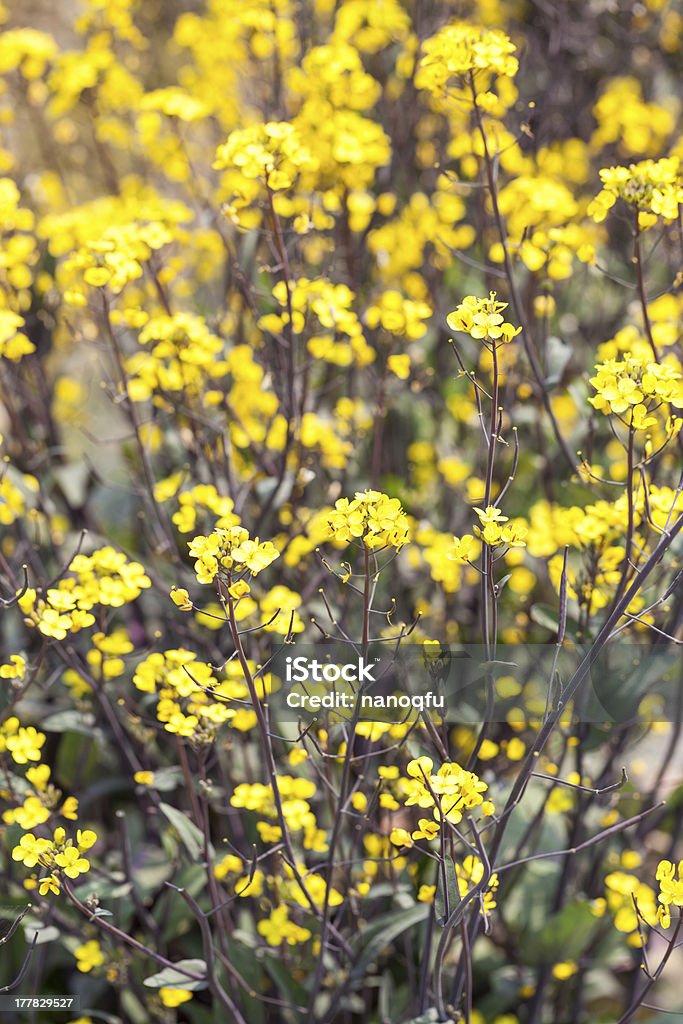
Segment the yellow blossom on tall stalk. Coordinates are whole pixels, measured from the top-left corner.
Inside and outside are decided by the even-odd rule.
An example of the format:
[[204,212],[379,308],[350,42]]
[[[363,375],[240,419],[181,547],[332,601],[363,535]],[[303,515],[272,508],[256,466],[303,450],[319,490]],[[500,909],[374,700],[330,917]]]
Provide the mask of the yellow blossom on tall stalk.
[[[444,762],[435,773],[432,759],[427,756],[421,756],[409,762],[406,769],[408,777],[402,784],[406,806],[417,805],[421,808],[431,808],[438,827],[444,819],[457,826],[465,813],[478,807],[484,816],[492,815],[494,809],[493,804],[483,797],[489,786],[475,774],[466,770],[456,762]],[[419,834],[413,832],[413,838],[432,838],[436,834],[428,819],[420,822]]]
[[279,553],[271,541],[260,542],[259,538],[251,539],[247,530],[240,526],[234,526],[229,529],[218,529],[207,536],[196,536],[188,545],[190,555],[195,558],[195,571],[199,582],[204,584],[211,583],[218,576],[227,580],[240,573],[247,571],[255,576],[279,557]]
[[24,834],[18,844],[12,849],[12,859],[22,863],[28,868],[39,866],[48,870],[48,874],[40,881],[40,893],[45,896],[49,891],[56,895],[60,894],[62,875],[73,881],[90,870],[90,861],[83,856],[97,841],[97,834],[91,830],[77,830],[76,840],[67,836],[64,828],[59,827],[54,831],[52,839],[37,837],[31,832]]
[[444,28],[425,42],[416,78],[416,87],[438,92],[446,90],[453,80],[465,75],[486,72],[507,77],[515,77],[519,66],[515,53],[516,48],[507,35],[499,30],[491,30],[464,22],[457,22]]
[[657,866],[656,878],[659,882],[659,889],[658,900],[661,905],[659,909],[659,921],[667,929],[671,923],[671,907],[683,908],[683,860],[677,865],[667,860],[661,860]]
[[597,374],[589,380],[597,394],[588,399],[592,406],[606,415],[615,414],[627,425],[636,430],[645,430],[657,425],[663,414],[665,422],[670,421],[670,432],[674,433],[681,428],[681,417],[673,417],[669,406],[676,410],[683,409],[683,374],[671,362],[661,363],[630,357],[623,360],[609,360],[596,366]]
[[527,527],[519,523],[510,523],[507,517],[503,515],[501,510],[493,506],[488,506],[484,509],[475,508],[481,525],[473,527],[475,534],[486,544],[491,547],[505,546],[510,547],[526,547],[525,539],[528,532]]
[[510,323],[505,321],[502,312],[509,304],[496,300],[496,292],[491,292],[487,299],[481,299],[474,296],[468,296],[446,317],[446,321],[451,330],[468,334],[473,338],[489,345],[494,345],[499,343],[507,344],[522,331],[521,327],[516,328]]
[[657,216],[667,221],[674,221],[678,216],[679,207],[683,200],[683,178],[681,174],[679,157],[675,156],[655,161],[651,159],[627,166],[617,166],[599,170],[603,188],[588,207],[588,214],[597,222],[604,220],[611,207],[620,199],[639,212],[641,226],[648,226],[656,222]]
[[353,499],[340,498],[336,501],[334,509],[328,516],[328,529],[331,537],[338,541],[350,542],[354,540],[361,540],[367,548],[375,550],[391,547],[399,549],[407,543],[410,534],[408,520],[399,500],[373,490],[357,492]]

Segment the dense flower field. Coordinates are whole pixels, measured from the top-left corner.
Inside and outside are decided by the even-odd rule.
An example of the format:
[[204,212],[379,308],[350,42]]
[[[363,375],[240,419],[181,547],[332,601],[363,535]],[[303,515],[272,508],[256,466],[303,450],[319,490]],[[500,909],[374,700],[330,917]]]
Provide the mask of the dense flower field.
[[[0,986],[4,999],[74,997],[72,1012],[16,1008],[11,1020],[191,1024],[431,1024],[618,1024],[683,1020],[679,978],[683,899],[682,644],[683,462],[681,11],[675,0],[81,0],[0,6]],[[342,662],[361,679],[347,715],[324,704],[289,704],[290,674],[316,657],[328,668],[315,692],[322,699]],[[357,699],[378,660],[406,667],[407,711],[365,717]],[[471,685],[457,702],[448,686],[468,672]]]

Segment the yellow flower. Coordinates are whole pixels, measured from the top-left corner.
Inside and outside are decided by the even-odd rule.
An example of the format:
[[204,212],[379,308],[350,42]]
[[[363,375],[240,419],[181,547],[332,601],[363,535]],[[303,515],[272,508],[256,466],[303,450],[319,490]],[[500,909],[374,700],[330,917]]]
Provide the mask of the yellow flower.
[[508,304],[496,300],[496,292],[491,292],[488,299],[480,299],[474,296],[466,296],[458,307],[446,317],[447,325],[454,331],[468,334],[475,339],[494,344],[500,340],[506,345],[522,331],[506,321],[501,314]]
[[170,593],[171,601],[182,611],[193,611],[193,605],[188,592],[186,589],[178,588],[173,587]]
[[95,967],[100,966],[106,961],[98,940],[91,940],[78,946],[74,951],[74,955],[77,961],[77,969],[84,973],[88,973]]
[[438,823],[428,819],[422,818],[418,820],[418,829],[412,832],[412,838],[415,840],[424,839],[429,840],[433,839],[440,833],[440,826]]
[[195,572],[200,583],[210,583],[222,572],[229,573],[234,569],[238,572],[246,567],[255,576],[279,557],[279,552],[270,541],[260,542],[259,538],[250,539],[247,530],[240,526],[233,526],[229,529],[218,529],[209,535],[195,537],[188,545],[190,554],[197,559],[195,563]]
[[410,374],[410,356],[406,354],[395,354],[388,357],[387,362],[387,366],[390,371],[401,380],[405,380],[409,378]]
[[413,845],[410,833],[405,828],[393,828],[390,834],[390,841],[394,846],[401,847],[409,847]]
[[553,967],[552,970],[553,977],[558,980],[563,981],[568,979],[578,972],[578,965],[573,961],[557,962]]
[[597,222],[604,220],[608,211],[620,198],[639,212],[650,217],[653,224],[658,216],[671,222],[677,218],[679,206],[683,201],[683,179],[681,175],[679,158],[675,156],[654,161],[650,159],[627,166],[616,166],[600,170],[600,177],[603,183],[603,189],[588,206],[587,213]]
[[311,932],[306,928],[297,925],[289,919],[289,910],[285,904],[281,904],[272,911],[269,918],[258,923],[257,930],[266,940],[269,945],[278,946],[284,941],[289,945],[295,945],[307,941],[311,936]]
[[423,54],[415,80],[416,86],[437,93],[447,90],[453,79],[469,74],[487,72],[513,78],[518,69],[518,61],[513,55],[517,48],[503,32],[470,24],[463,21],[454,23],[442,29],[435,35],[427,39],[423,45]]
[[15,654],[10,657],[10,663],[2,665],[0,665],[0,678],[9,679],[23,679],[25,674],[26,663],[23,657]]
[[344,543],[360,538],[368,548],[379,549],[391,546],[399,549],[408,541],[409,535],[408,519],[403,510],[399,500],[373,490],[367,490],[362,492],[357,492],[352,500],[344,498],[338,499],[328,517],[328,527],[331,537]]
[[23,836],[17,846],[12,849],[12,859],[16,861],[21,861],[28,868],[34,867],[40,862],[47,862],[51,857],[51,852],[53,849],[53,845],[50,841],[43,838],[38,838],[32,833],[28,833]]
[[97,840],[97,834],[92,830],[85,830],[77,829],[77,846],[81,851],[85,851],[91,848]]
[[661,905],[659,909],[659,920],[664,927],[669,928],[671,920],[671,906],[683,907],[683,860],[677,865],[667,860],[663,860],[659,862],[655,878],[659,881],[660,891],[657,898]]
[[[472,887],[477,885],[482,881],[484,874],[484,865],[480,859],[472,855],[468,855],[461,864],[456,863],[455,867],[460,897],[464,898]],[[496,906],[495,894],[499,884],[498,876],[494,873],[490,878],[486,889],[483,894],[481,910],[482,914],[491,912]]]
[[37,791],[44,791],[47,787],[51,773],[50,766],[43,764],[30,767],[26,772],[26,778]]
[[55,874],[50,874],[42,879],[39,884],[39,892],[41,896],[46,896],[49,892],[55,895],[59,895],[60,891],[60,883],[58,878]]
[[19,728],[15,734],[8,737],[5,741],[6,749],[10,751],[15,762],[19,764],[25,764],[29,761],[39,761],[41,756],[41,749],[45,742],[45,735],[37,731],[33,726]]
[[76,879],[79,875],[88,871],[90,867],[89,861],[81,857],[78,850],[74,847],[65,847],[64,851],[55,855],[55,862],[69,878]]
[[35,351],[35,346],[24,333],[17,329],[26,325],[23,317],[9,310],[4,309],[0,311],[0,357],[4,357],[16,363],[26,355]]
[[139,784],[149,786],[154,783],[154,772],[142,770],[134,773],[134,781]]
[[76,797],[71,796],[66,798],[61,808],[60,812],[63,817],[69,820],[77,820],[78,814],[78,801]]
[[174,1008],[186,1002],[190,1001],[193,997],[192,991],[182,989],[167,987],[163,987],[159,989],[159,995],[163,1005],[170,1008]]

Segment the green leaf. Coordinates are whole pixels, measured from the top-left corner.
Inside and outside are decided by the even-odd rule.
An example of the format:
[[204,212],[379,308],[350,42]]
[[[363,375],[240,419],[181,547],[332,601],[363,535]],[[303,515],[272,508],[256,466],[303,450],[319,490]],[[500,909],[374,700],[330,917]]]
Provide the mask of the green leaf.
[[176,968],[184,969],[197,974],[206,974],[206,961],[196,958],[177,961],[174,968],[165,968],[161,971],[144,979],[143,984],[148,987],[154,988],[171,987],[192,991],[206,988],[206,980],[196,981],[188,977]]
[[130,987],[124,987],[121,991],[121,1008],[125,1015],[125,1019],[131,1024],[148,1024],[149,1018],[148,1012]]
[[446,856],[445,861],[446,884],[445,891],[442,871],[438,870],[435,898],[435,910],[436,920],[439,925],[443,926],[447,918],[461,901],[454,862],[451,857]]
[[161,851],[147,851],[144,856],[144,860],[140,867],[136,866],[134,872],[134,880],[144,895],[150,895],[157,892],[163,885],[166,880],[170,880],[174,872],[174,867]]
[[358,958],[353,967],[351,974],[352,979],[362,977],[368,965],[373,961],[400,935],[407,930],[424,921],[430,912],[430,907],[424,903],[406,910],[401,910],[382,915],[363,930]]
[[309,996],[303,987],[293,978],[289,969],[281,960],[271,956],[265,956],[263,962],[267,972],[271,977],[277,988],[278,992],[282,993],[293,1005],[306,1008],[309,1001]]
[[[553,639],[557,636],[559,628],[559,620],[557,610],[553,607],[541,604],[534,604],[530,611],[530,617],[533,622],[542,627],[550,631],[553,635]],[[575,620],[568,616],[567,619],[565,629],[568,636],[575,638],[578,626]]]
[[103,775],[109,772],[108,761],[102,747],[92,741],[91,733],[86,734],[79,731],[65,731],[59,742],[56,765],[52,776],[58,776],[61,783],[73,790],[77,785],[81,792],[96,779],[101,779]]
[[[167,889],[164,898],[165,902],[164,907],[163,919],[165,923],[163,934],[165,941],[170,941],[189,931],[196,923],[187,905],[179,895],[171,889]],[[206,870],[201,864],[191,864],[184,870],[175,873],[174,884],[196,898],[201,894],[206,885]]]
[[527,937],[527,952],[537,962],[551,963],[557,960],[573,960],[580,956],[598,924],[588,902],[577,901],[567,905],[548,919],[540,931]]
[[162,802],[159,808],[176,831],[185,848],[193,862],[201,858],[203,850],[203,837],[200,830],[183,812],[172,806]]
[[46,718],[41,722],[41,729],[50,732],[78,732],[92,738],[97,732],[100,739],[102,735],[100,730],[95,729],[95,716],[91,713],[71,709],[54,713]]

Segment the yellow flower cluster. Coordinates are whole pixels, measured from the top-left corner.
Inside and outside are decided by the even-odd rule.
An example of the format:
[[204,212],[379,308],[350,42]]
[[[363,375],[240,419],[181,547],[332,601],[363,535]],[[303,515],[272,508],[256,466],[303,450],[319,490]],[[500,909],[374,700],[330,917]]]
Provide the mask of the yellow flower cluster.
[[[187,397],[202,394],[205,385],[214,379],[224,377],[228,370],[228,363],[220,357],[224,349],[224,342],[210,331],[204,319],[188,313],[178,313],[172,316],[163,315],[150,318],[139,333],[138,342],[144,348],[126,359],[125,367],[129,377],[128,392],[133,401],[152,400],[153,404],[167,410],[172,408],[165,394],[181,392]],[[204,400],[210,400],[210,396],[204,395]],[[215,394],[216,401],[221,392]]]
[[422,809],[432,808],[434,820],[420,819],[418,830],[412,833],[412,839],[432,839],[438,834],[441,822],[444,818],[453,824],[458,824],[466,812],[478,807],[483,815],[488,816],[494,813],[494,807],[491,801],[485,801],[483,795],[489,787],[475,774],[464,769],[457,762],[444,762],[435,774],[432,758],[422,756],[408,762],[407,771],[408,779],[405,789],[407,796],[404,802],[406,806],[416,805]]
[[76,965],[78,970],[84,973],[88,973],[94,968],[102,965],[105,961],[105,957],[99,942],[96,940],[90,940],[77,946],[74,951],[74,955],[77,961]]
[[676,122],[674,106],[670,101],[666,105],[644,101],[642,87],[637,78],[630,76],[619,76],[609,80],[593,108],[593,113],[598,126],[591,136],[590,145],[598,153],[607,145],[617,144],[621,153],[637,155],[662,152],[674,131]]
[[302,144],[295,127],[288,122],[270,122],[233,132],[225,143],[218,148],[214,165],[215,169],[237,168],[245,178],[261,180],[272,192],[290,188],[301,169],[315,168],[316,162]]
[[190,555],[195,558],[195,571],[198,582],[205,584],[212,583],[218,576],[232,583],[236,575],[248,572],[255,576],[278,558],[279,553],[272,542],[250,538],[247,530],[240,526],[234,526],[229,529],[216,529],[209,535],[201,535],[194,538],[188,545]]
[[659,882],[659,889],[658,900],[661,905],[659,912],[660,923],[666,928],[670,927],[671,919],[671,906],[683,908],[683,861],[679,861],[677,865],[667,860],[661,860],[657,866],[656,878]]
[[493,506],[488,506],[484,509],[478,508],[473,509],[478,515],[481,526],[474,526],[474,532],[483,542],[491,547],[525,547],[528,530],[522,523],[509,522],[509,518],[502,514],[501,510]]
[[518,69],[518,60],[514,55],[516,48],[507,35],[501,31],[483,28],[464,22],[454,22],[426,40],[415,80],[416,87],[435,93],[441,93],[447,90],[453,79],[457,79],[464,75],[486,72],[507,77],[514,77]]
[[308,941],[313,936],[309,929],[298,925],[290,919],[290,912],[286,904],[281,904],[272,910],[269,917],[259,922],[257,926],[258,933],[265,938],[267,943],[272,946],[279,946],[283,943],[292,946]]
[[473,338],[494,346],[499,342],[508,343],[521,332],[521,327],[516,328],[505,320],[501,314],[508,304],[496,300],[496,293],[492,291],[487,299],[481,299],[474,296],[466,296],[455,310],[448,314],[446,321],[451,330],[468,334]]
[[[421,274],[425,266],[432,265],[443,269],[451,263],[453,249],[468,249],[474,241],[474,231],[471,225],[462,223],[466,213],[466,205],[456,192],[449,177],[441,173],[437,179],[435,191],[428,195],[421,191],[414,192],[392,217],[396,204],[394,195],[388,194],[378,199],[378,212],[389,219],[368,232],[368,247],[376,261],[378,278],[384,283],[396,286],[419,301],[425,301],[426,287]],[[410,238],[410,245],[405,244],[405,238]]]
[[[47,764],[32,764],[25,772],[26,782],[30,788],[25,790],[22,797],[15,797],[24,802],[3,812],[2,819],[5,824],[19,824],[24,830],[29,830],[47,822],[54,812],[69,820],[78,820],[78,800],[74,797],[67,797],[59,807],[63,792],[50,782],[51,769]],[[27,730],[17,729],[18,723],[16,719],[8,719],[0,730],[0,752],[5,747],[10,750],[17,763],[24,764],[29,760],[38,760],[45,736],[34,731],[32,736]],[[10,746],[12,739],[23,745]],[[5,728],[5,736],[1,733]]]
[[[314,171],[317,167],[317,161],[304,145],[295,126],[287,122],[268,122],[232,132],[225,143],[217,149],[214,168],[228,172],[224,177],[223,185],[230,197],[226,212],[236,214],[238,218],[241,210],[264,198],[264,187],[268,194],[291,188],[302,171]],[[238,220],[244,227],[246,222]]]
[[204,517],[208,512],[218,528],[228,528],[239,524],[239,518],[233,513],[234,503],[231,498],[219,494],[214,484],[197,484],[187,490],[181,490],[186,474],[180,471],[157,482],[154,489],[154,497],[157,502],[164,503],[176,498],[179,508],[172,516],[172,520],[179,532],[188,533],[195,529],[198,517]]
[[609,210],[620,198],[639,212],[641,226],[650,226],[660,216],[667,221],[675,221],[678,215],[679,206],[683,201],[683,179],[681,175],[679,156],[657,160],[647,160],[627,166],[617,166],[599,170],[603,188],[588,207],[588,214],[597,222],[604,220]]
[[509,517],[504,516],[501,510],[494,506],[488,506],[484,509],[474,508],[481,524],[473,527],[474,535],[467,534],[460,538],[454,536],[452,545],[446,553],[447,558],[459,564],[471,564],[479,553],[480,545],[475,538],[492,548],[502,547],[509,548],[525,548],[528,529],[523,520],[509,521]]
[[[0,311],[23,313],[29,309],[32,301],[31,287],[34,282],[34,267],[40,258],[33,232],[35,216],[32,211],[20,205],[20,192],[14,181],[7,177],[0,177]],[[5,340],[5,344],[10,346],[4,353],[8,358],[18,358],[19,348],[30,352],[28,339],[24,338],[13,342]],[[18,322],[9,318],[2,324],[1,335],[11,335],[11,327],[23,326]],[[3,343],[0,343],[0,354],[3,354]],[[9,355],[13,351],[17,354]]]
[[[630,357],[623,360],[610,360],[596,366],[597,374],[589,381],[598,394],[587,399],[593,407],[607,415],[613,413],[621,418],[624,423],[636,430],[644,430],[657,425],[658,421],[653,414],[664,407],[671,406],[675,409],[683,409],[683,374],[674,366],[669,363],[661,363]],[[680,429],[681,423],[679,418],[676,425],[672,425],[671,430]],[[669,411],[665,410],[665,418],[670,418]]]
[[281,312],[268,314],[259,319],[258,326],[263,330],[279,336],[289,324],[289,304],[292,311],[292,330],[297,334],[301,334],[307,325],[312,331],[307,343],[308,350],[314,358],[323,360],[337,366],[368,366],[376,356],[364,338],[362,325],[352,307],[355,300],[354,292],[345,284],[335,284],[323,277],[314,280],[301,278],[291,283],[288,290],[284,282],[278,282],[273,289],[273,295],[281,308]]
[[398,336],[410,341],[424,337],[427,327],[425,322],[431,318],[433,309],[425,302],[406,298],[399,292],[393,289],[383,292],[368,308],[365,315],[365,321],[368,327],[375,329],[380,327],[389,334]]
[[26,624],[37,627],[43,635],[61,640],[70,632],[76,632],[95,623],[91,610],[97,605],[118,608],[136,599],[143,590],[152,585],[141,563],[128,561],[124,555],[108,545],[88,555],[78,554],[72,559],[67,571],[74,574],[66,576],[40,596],[30,587],[17,602],[25,617]]
[[[639,880],[637,876],[629,871],[619,869],[608,874],[605,879],[605,900],[607,908],[613,916],[615,929],[628,935],[628,945],[638,948],[643,944],[639,929],[639,917],[652,927],[657,924],[658,912],[655,894],[652,888]],[[627,865],[631,862],[627,852],[625,856]],[[640,860],[637,856],[632,860]]]
[[0,356],[16,363],[26,355],[35,351],[35,346],[21,329],[25,324],[25,319],[20,315],[10,310],[0,308]]
[[[267,889],[276,894],[277,904],[268,916],[257,924],[257,931],[269,945],[276,946],[284,942],[292,946],[308,941],[313,936],[310,930],[295,923],[292,919],[292,912],[300,908],[307,910],[312,902],[316,907],[322,907],[327,899],[329,907],[338,907],[343,901],[343,895],[332,886],[329,890],[322,876],[307,871],[304,864],[297,864],[297,870],[300,876],[305,878],[306,893],[296,877],[292,865],[286,864],[282,875],[266,875],[258,868],[248,876],[243,875],[244,865],[239,857],[228,853],[214,868],[214,875],[223,882],[229,876],[236,876],[233,881],[235,894],[241,898],[255,897],[261,900]],[[277,832],[274,827],[267,826]]]
[[5,74],[17,69],[28,82],[44,75],[49,62],[57,55],[57,46],[53,38],[47,33],[30,28],[16,28],[2,33],[0,37],[0,73]]
[[100,238],[91,240],[82,248],[75,251],[65,262],[63,268],[64,274],[72,278],[72,285],[65,298],[74,305],[86,306],[88,286],[98,288],[106,286],[115,294],[120,293],[127,284],[143,277],[143,267],[149,260],[153,251],[160,249],[173,240],[173,233],[163,224],[159,221],[147,223],[132,223],[107,229]]
[[[601,239],[601,231],[595,224],[580,217],[580,204],[575,196],[573,186],[555,165],[555,159],[559,154],[569,161],[580,164],[585,156],[585,146],[578,140],[568,140],[557,153],[550,149],[540,151],[536,161],[537,165],[526,174],[520,172],[501,188],[499,195],[499,207],[506,220],[508,252],[517,256],[531,272],[546,274],[551,281],[568,279],[572,274],[575,258],[591,265],[595,260],[595,249]],[[496,263],[504,263],[505,251],[501,241],[496,241],[489,248],[489,258]]]
[[31,832],[24,834],[19,843],[12,849],[12,860],[23,863],[29,869],[39,866],[49,871],[38,883],[40,895],[45,896],[49,892],[58,895],[61,890],[61,875],[73,880],[90,870],[90,862],[81,855],[90,849],[98,839],[95,831],[78,829],[75,842],[71,837],[67,839],[65,829],[60,827],[54,831],[52,839],[38,838]]
[[366,547],[375,550],[393,547],[400,549],[409,539],[410,533],[408,519],[399,500],[372,489],[355,493],[354,499],[341,498],[336,501],[334,508],[328,515],[327,522],[329,534],[334,540],[349,543],[355,540],[361,540]]
[[[482,881],[484,874],[484,863],[477,857],[471,854],[464,858],[462,864],[456,862],[455,868],[459,892],[461,899],[466,897],[471,888],[478,885]],[[495,892],[499,885],[498,875],[494,873],[490,878],[488,884],[481,897],[481,913],[489,913],[497,906]]]
[[195,529],[198,512],[205,509],[216,519],[215,527],[226,529],[239,524],[239,517],[233,513],[234,504],[231,498],[219,495],[214,484],[197,484],[191,489],[181,492],[178,496],[179,509],[171,518],[180,533],[188,533]]
[[23,765],[30,761],[39,761],[41,756],[41,749],[45,742],[46,738],[44,734],[37,731],[33,726],[23,727],[16,716],[9,716],[0,726],[0,752],[9,751],[15,763]]
[[[182,648],[150,653],[138,666],[133,677],[134,686],[143,693],[155,694],[157,698],[156,717],[168,732],[191,739],[195,744],[210,744],[214,740],[221,725],[235,717],[235,709],[225,702],[228,697],[245,697],[247,693],[246,686],[224,689],[217,679],[211,666],[197,659],[196,654]],[[214,699],[214,693],[220,695],[220,699]]]
[[[318,827],[317,820],[309,802],[317,790],[315,783],[307,779],[286,775],[278,775],[277,783],[282,807],[282,812],[289,831],[294,834],[301,833],[303,849],[325,852],[327,848],[325,832]],[[260,824],[259,831],[264,842],[278,842],[281,838],[279,826],[271,824],[277,817],[276,806],[271,786],[259,783],[243,783],[236,786],[230,799],[231,806],[256,812],[269,820]]]
[[21,655],[13,654],[10,658],[9,662],[0,665],[0,679],[23,679],[26,671],[26,661]]

